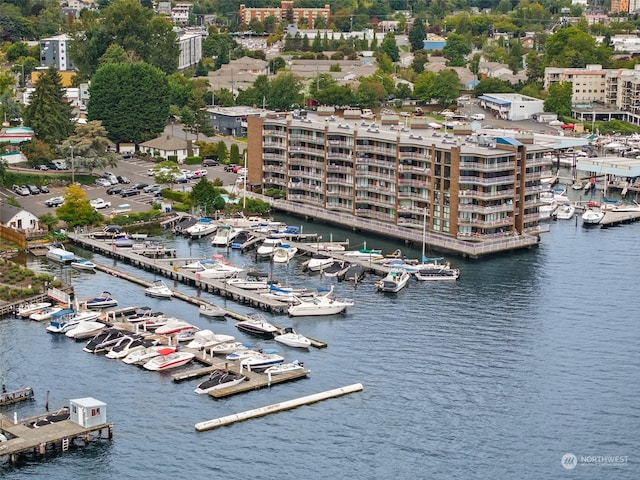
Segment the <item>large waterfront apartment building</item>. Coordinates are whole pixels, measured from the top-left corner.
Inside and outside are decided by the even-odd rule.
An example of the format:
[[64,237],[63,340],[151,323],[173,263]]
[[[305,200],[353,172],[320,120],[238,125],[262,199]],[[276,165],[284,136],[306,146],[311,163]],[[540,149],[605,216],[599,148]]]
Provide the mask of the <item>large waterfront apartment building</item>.
[[338,119],[328,121],[271,116],[248,118],[248,181],[254,188],[282,190],[290,200],[344,214],[381,221],[388,225],[422,229],[426,221],[428,231],[470,241],[493,240],[497,237],[537,234],[541,231],[539,209],[542,171],[551,164],[550,147],[533,143],[533,134],[513,134],[517,137],[492,137],[474,134],[471,130],[445,134],[432,131],[396,127],[392,130]]
[[306,19],[308,28],[313,29],[318,18],[323,17],[327,26],[329,24],[330,10],[330,5],[327,4],[321,8],[294,7],[294,2],[290,0],[283,0],[280,7],[247,7],[243,4],[240,5],[240,19],[241,23],[248,25],[253,18],[256,18],[263,23],[266,17],[273,16],[280,22],[284,22],[288,18],[289,12],[293,18],[293,23],[297,24],[299,20]]

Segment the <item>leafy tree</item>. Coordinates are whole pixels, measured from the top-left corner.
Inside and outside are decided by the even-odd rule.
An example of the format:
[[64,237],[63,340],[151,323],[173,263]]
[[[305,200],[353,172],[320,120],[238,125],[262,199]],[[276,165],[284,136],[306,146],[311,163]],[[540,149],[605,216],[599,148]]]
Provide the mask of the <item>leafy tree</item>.
[[217,154],[218,160],[221,164],[228,163],[228,152],[226,144],[224,141],[220,140],[217,145]]
[[418,50],[414,52],[413,60],[411,66],[411,67],[415,73],[419,74],[424,72],[424,66],[428,61],[428,52],[425,50]]
[[545,44],[545,65],[550,66],[564,67],[583,68],[588,64],[601,64],[607,66],[614,51],[605,45],[598,48],[594,37],[584,31],[574,26],[562,29],[547,38]]
[[229,159],[231,164],[240,164],[241,162],[240,154],[238,144],[234,143],[230,146],[230,154]]
[[379,83],[369,79],[361,81],[356,94],[359,105],[363,107],[375,107],[380,105],[386,98],[386,93],[384,87]]
[[220,105],[226,107],[235,105],[235,100],[231,91],[227,89],[222,89],[215,92],[214,96],[214,100],[215,104]]
[[557,113],[559,117],[570,116],[572,103],[572,82],[555,82],[550,85],[549,89],[548,96],[544,102],[544,112],[553,112]]
[[396,43],[395,35],[391,31],[385,35],[383,40],[380,45],[380,51],[386,54],[390,58],[392,62],[397,62],[400,60],[399,49]]
[[412,93],[411,89],[409,85],[409,84],[402,82],[397,85],[396,92],[396,97],[402,99],[407,99],[411,97]]
[[544,71],[543,58],[536,51],[532,50],[526,56],[526,62],[527,78],[530,83],[536,82],[542,79],[544,75]]
[[49,232],[53,231],[58,222],[58,218],[53,214],[48,212],[39,216],[38,217],[39,223],[46,226]]
[[121,46],[116,44],[111,44],[107,49],[103,55],[99,58],[98,62],[99,66],[102,66],[109,63],[127,63],[133,61],[133,60]]
[[281,70],[285,69],[286,65],[285,60],[281,57],[279,56],[269,60],[269,70],[272,74],[276,74],[279,70]]
[[278,76],[269,82],[267,98],[267,104],[271,109],[286,111],[290,110],[292,106],[301,103],[302,97],[300,92],[302,87],[301,83],[294,75],[289,72],[281,72]]
[[417,76],[414,82],[414,88],[413,95],[415,99],[423,100],[428,103],[432,100],[433,96],[434,87],[436,79],[436,74],[430,71],[429,72],[425,72]]
[[29,47],[26,43],[22,42],[17,42],[9,45],[5,52],[7,62],[15,63],[21,57],[33,56]]
[[32,140],[21,145],[21,151],[28,159],[30,165],[34,166],[40,164],[45,164],[51,161],[55,158],[55,153],[51,146],[47,143],[36,138],[32,138]]
[[35,136],[51,145],[58,144],[73,132],[72,113],[72,106],[64,100],[65,92],[62,86],[61,76],[53,64],[40,75],[30,99],[30,104],[24,109],[24,116],[25,124],[33,129]]
[[69,159],[73,155],[74,168],[77,170],[84,170],[90,172],[96,169],[101,169],[107,167],[113,167],[117,166],[118,155],[107,150],[113,144],[107,137],[107,133],[100,121],[90,121],[85,124],[77,124],[74,135],[70,136],[61,146],[60,151],[65,154]]
[[181,173],[179,166],[175,162],[166,160],[160,163],[153,167],[152,171],[154,174],[154,181],[159,184],[162,185],[172,186],[175,181],[175,177]]
[[408,39],[411,47],[411,51],[414,52],[424,49],[424,40],[426,39],[427,33],[425,25],[421,18],[417,18],[408,34]]
[[387,54],[382,52],[377,56],[377,61],[378,67],[380,71],[386,74],[392,74],[394,70],[393,64],[391,60]]
[[198,206],[204,209],[205,215],[214,211],[223,209],[225,204],[224,200],[220,195],[221,191],[205,178],[201,178],[192,188],[190,195],[193,205]]
[[309,92],[312,97],[316,95],[316,93],[330,87],[337,86],[337,80],[329,73],[324,72],[319,74],[313,79],[312,79],[309,85]]
[[432,97],[437,100],[440,105],[447,106],[451,104],[454,100],[460,96],[460,81],[456,71],[449,69],[444,69],[436,75],[435,81],[433,86]]
[[91,206],[84,190],[79,185],[70,185],[65,191],[64,197],[65,199],[64,204],[56,209],[56,214],[59,219],[65,222],[71,227],[93,224],[97,222],[102,216]]
[[515,90],[506,82],[497,78],[482,78],[479,82],[474,89],[474,95],[477,97],[486,93],[511,93]]
[[10,122],[17,122],[22,116],[23,109],[21,104],[17,102],[13,96],[7,88],[0,96],[0,118],[5,119]]
[[129,141],[139,143],[155,137],[164,131],[169,112],[169,85],[167,79],[160,70],[146,63],[141,62],[128,64],[109,64],[100,68],[93,77],[90,89],[91,98],[88,108],[88,120],[101,120],[113,142],[118,143]]
[[466,55],[470,54],[472,50],[471,47],[462,35],[452,33],[447,38],[446,44],[443,49],[443,54],[448,60],[448,66],[466,66]]
[[350,87],[346,86],[333,85],[324,89],[320,90],[315,94],[314,99],[321,105],[350,105],[356,103],[354,93]]

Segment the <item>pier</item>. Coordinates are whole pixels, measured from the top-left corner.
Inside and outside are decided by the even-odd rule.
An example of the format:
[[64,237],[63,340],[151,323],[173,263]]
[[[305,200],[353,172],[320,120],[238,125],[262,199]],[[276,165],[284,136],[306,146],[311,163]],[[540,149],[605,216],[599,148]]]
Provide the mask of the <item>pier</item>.
[[622,211],[606,211],[604,216],[599,224],[601,228],[606,228],[623,224],[630,223],[640,220],[640,211],[630,211],[626,212]]

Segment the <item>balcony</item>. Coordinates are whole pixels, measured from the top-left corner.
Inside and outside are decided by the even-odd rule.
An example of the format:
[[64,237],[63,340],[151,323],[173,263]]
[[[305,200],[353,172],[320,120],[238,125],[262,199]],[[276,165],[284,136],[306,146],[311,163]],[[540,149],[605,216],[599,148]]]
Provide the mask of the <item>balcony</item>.
[[281,153],[263,153],[262,156],[264,160],[286,161],[286,156],[284,151]]
[[395,216],[393,213],[389,213],[381,212],[369,209],[356,209],[355,214],[357,216],[369,218],[378,219],[387,222],[395,222]]
[[473,190],[461,190],[459,194],[460,197],[466,197],[484,199],[498,199],[503,198],[508,199],[513,198],[514,194],[514,189],[510,189],[506,190],[502,190],[494,192],[485,192]]
[[426,190],[422,192],[415,192],[399,190],[397,194],[399,199],[410,199],[424,201],[428,201],[428,191]]
[[263,170],[266,174],[267,172],[276,173],[280,173],[285,174],[287,170],[286,171],[286,167],[278,165],[272,165],[266,164],[263,166]]
[[536,157],[534,158],[527,158],[526,162],[526,166],[527,168],[535,166],[551,165],[553,163],[553,159],[549,158],[541,157]]
[[349,206],[349,205],[340,204],[336,203],[327,203],[326,205],[326,209],[333,211],[341,211],[347,213],[352,213],[353,211],[353,205]]
[[318,137],[310,135],[300,134],[291,134],[289,137],[290,141],[293,140],[302,141],[302,142],[318,144],[324,145],[325,141],[325,137]]
[[381,180],[391,183],[396,183],[396,177],[386,172],[378,172],[367,170],[362,171],[358,170],[356,174],[358,178],[368,178],[372,179]]
[[281,140],[277,140],[267,137],[263,139],[263,146],[266,147],[275,148],[286,149],[287,144],[286,141]]
[[323,192],[324,189],[318,185],[311,185],[307,183],[303,182],[289,182],[287,186],[291,190],[303,191],[314,192]]
[[510,162],[490,163],[480,162],[460,161],[460,170],[472,170],[484,172],[514,171],[517,162],[514,161]]
[[355,149],[359,152],[367,152],[381,154],[381,155],[393,157],[395,160],[397,152],[395,148],[388,148],[370,145],[364,145],[358,144]]
[[398,181],[398,186],[401,187],[409,187],[426,188],[424,189],[429,188],[429,182],[428,182],[424,180],[413,179],[399,178]]
[[352,150],[354,146],[354,145],[353,141],[341,140],[328,140],[328,145],[331,147],[339,147]]
[[483,220],[470,218],[468,219],[458,217],[458,225],[471,225],[472,227],[485,228],[483,229],[493,228],[497,228],[512,225],[513,223],[513,218],[508,216],[501,219],[487,221]]
[[346,186],[353,187],[354,183],[353,179],[349,179],[342,177],[338,177],[328,176],[326,180],[327,185],[331,184],[332,185],[341,185]]
[[431,174],[431,170],[430,168],[417,165],[409,165],[400,163],[398,166],[398,172],[415,173],[428,176],[432,175]]
[[354,157],[352,153],[335,152],[335,151],[330,150],[328,151],[327,152],[327,158],[330,159],[344,160],[349,161],[353,161]]
[[378,206],[388,208],[395,208],[395,202],[393,198],[384,196],[372,197],[364,197],[356,195],[355,202],[361,204],[365,204]]
[[288,160],[290,165],[306,166],[308,167],[320,169],[324,169],[324,162],[320,162],[315,160],[313,160],[306,158],[292,157]]
[[505,212],[512,212],[514,209],[514,204],[504,203],[499,205],[485,206],[470,204],[460,204],[458,208],[458,212],[465,212],[476,213],[486,215],[494,213]]
[[421,161],[430,160],[430,154],[426,151],[422,152],[418,151],[402,151],[402,149],[399,153],[400,160],[416,160]]
[[353,166],[346,166],[342,165],[328,164],[326,168],[327,172],[334,173],[338,173],[353,174],[354,170]]
[[272,136],[283,138],[286,138],[287,134],[287,133],[286,129],[279,130],[271,129],[263,129],[263,137],[266,138]]
[[396,167],[395,160],[391,161],[381,160],[373,158],[361,157],[357,157],[357,165],[368,166],[377,166],[389,169],[395,171]]
[[508,175],[510,176],[490,177],[464,176],[459,176],[459,184],[472,184],[485,186],[498,185],[502,185],[513,184],[515,180],[515,175]]
[[290,146],[289,150],[290,156],[296,153],[305,153],[324,158],[325,154],[324,149],[317,149],[308,147],[300,146]]

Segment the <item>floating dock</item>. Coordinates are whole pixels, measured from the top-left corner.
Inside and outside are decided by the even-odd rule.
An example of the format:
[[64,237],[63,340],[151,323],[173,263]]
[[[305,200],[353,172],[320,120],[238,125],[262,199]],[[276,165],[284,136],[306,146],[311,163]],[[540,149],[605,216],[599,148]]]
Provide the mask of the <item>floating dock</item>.
[[618,211],[606,211],[604,216],[599,224],[601,228],[607,228],[611,226],[615,226],[623,224],[635,222],[640,220],[640,211],[630,211],[626,212]]
[[3,390],[0,396],[0,406],[16,403],[22,401],[30,400],[34,398],[34,394],[33,389],[29,387],[21,389],[15,391],[7,392],[3,384]]

